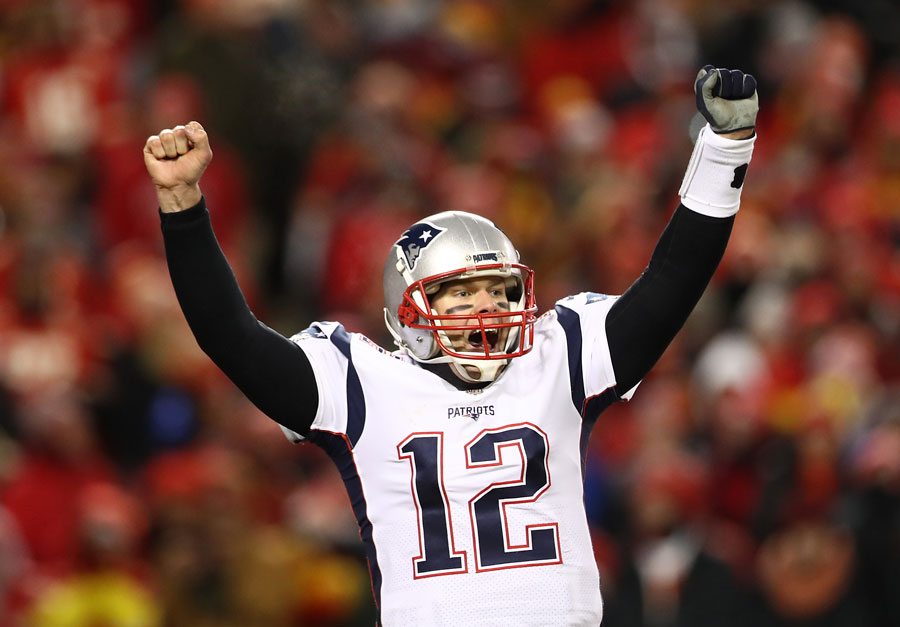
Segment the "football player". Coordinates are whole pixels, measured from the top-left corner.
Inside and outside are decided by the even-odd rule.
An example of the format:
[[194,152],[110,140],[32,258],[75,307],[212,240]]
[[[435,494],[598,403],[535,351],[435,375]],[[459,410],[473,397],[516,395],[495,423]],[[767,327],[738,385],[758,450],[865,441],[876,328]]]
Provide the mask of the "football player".
[[212,155],[206,133],[196,121],[148,138],[143,157],[157,190],[168,264],[179,302],[200,346],[256,405],[279,424],[291,440],[314,442],[331,456],[343,477],[367,552],[375,598],[382,625],[599,625],[602,615],[600,584],[583,503],[583,474],[588,436],[600,412],[616,400],[628,399],[684,323],[712,277],[727,244],[753,149],[758,106],[755,78],[742,72],[705,66],[695,80],[696,104],[708,123],[700,132],[679,192],[681,198],[644,272],[621,297],[584,292],[562,299],[548,312],[537,318],[533,272],[521,262],[513,244],[495,224],[474,214],[450,211],[426,217],[409,227],[389,250],[384,270],[385,322],[398,347],[391,352],[333,322],[317,322],[288,340],[258,321],[248,307],[215,238],[198,182]]

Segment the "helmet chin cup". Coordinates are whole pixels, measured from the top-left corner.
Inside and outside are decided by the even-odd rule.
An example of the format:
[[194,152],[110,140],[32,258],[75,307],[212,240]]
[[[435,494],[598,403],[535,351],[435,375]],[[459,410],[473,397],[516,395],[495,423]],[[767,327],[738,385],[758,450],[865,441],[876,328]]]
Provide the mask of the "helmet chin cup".
[[508,363],[509,359],[475,362],[455,358],[451,358],[455,373],[461,378],[471,383],[488,382],[495,381]]

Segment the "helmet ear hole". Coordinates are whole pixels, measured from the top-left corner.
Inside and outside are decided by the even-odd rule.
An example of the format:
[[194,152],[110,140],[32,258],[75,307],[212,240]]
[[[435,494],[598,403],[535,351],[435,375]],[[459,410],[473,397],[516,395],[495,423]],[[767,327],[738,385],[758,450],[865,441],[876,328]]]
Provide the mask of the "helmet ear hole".
[[398,320],[401,325],[405,327],[416,321],[418,314],[413,307],[404,303],[398,308]]

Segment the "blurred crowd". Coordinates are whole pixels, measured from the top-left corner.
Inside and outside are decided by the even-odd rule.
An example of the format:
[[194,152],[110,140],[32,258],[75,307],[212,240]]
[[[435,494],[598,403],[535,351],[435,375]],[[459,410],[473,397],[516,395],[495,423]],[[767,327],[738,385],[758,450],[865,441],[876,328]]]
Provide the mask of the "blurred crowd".
[[711,608],[732,625],[894,627],[900,622],[900,7],[890,0],[36,0],[0,0],[0,626],[351,627],[374,624],[373,599],[355,523],[340,479],[323,452],[292,444],[222,376],[196,346],[177,306],[165,266],[155,199],[140,156],[144,139],[158,130],[196,119],[209,131],[215,157],[202,182],[219,239],[258,318],[289,336],[317,319],[334,319],[390,347],[382,321],[381,269],[388,247],[411,221],[449,207],[492,217],[510,236],[535,272],[539,307],[582,290],[619,294],[641,273],[672,210],[698,125],[691,86],[699,66],[738,67],[758,77],[761,108],[756,149],[726,257],[694,315],[631,401],[604,412],[592,436],[586,475],[586,500],[606,606],[605,627],[704,627]]

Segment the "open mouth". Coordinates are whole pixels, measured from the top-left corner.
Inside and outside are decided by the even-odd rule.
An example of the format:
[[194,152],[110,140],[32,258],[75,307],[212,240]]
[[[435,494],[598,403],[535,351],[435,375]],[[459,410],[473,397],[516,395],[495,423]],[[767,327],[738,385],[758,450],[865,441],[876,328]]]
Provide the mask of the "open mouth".
[[468,343],[471,349],[480,352],[484,352],[484,341],[486,340],[488,348],[492,351],[496,351],[499,340],[499,331],[495,329],[488,329],[483,334],[479,331],[472,331],[468,338]]

